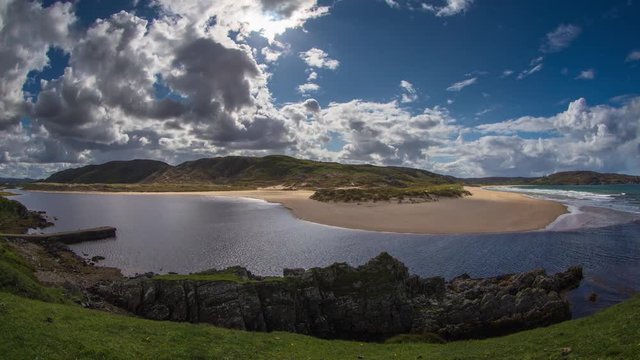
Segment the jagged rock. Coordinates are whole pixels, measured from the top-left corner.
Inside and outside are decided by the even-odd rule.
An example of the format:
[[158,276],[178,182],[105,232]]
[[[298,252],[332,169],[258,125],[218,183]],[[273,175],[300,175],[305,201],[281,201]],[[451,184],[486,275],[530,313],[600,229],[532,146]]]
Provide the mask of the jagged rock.
[[[459,276],[446,283],[442,277],[424,278],[409,274],[406,266],[385,252],[356,268],[343,263],[337,263],[325,268],[302,269],[285,269],[283,278],[263,278],[252,274],[243,268],[236,267],[221,271],[212,270],[197,274],[214,276],[211,280],[198,276],[170,280],[151,274],[116,283],[98,286],[94,290],[108,301],[133,313],[152,319],[209,323],[217,326],[254,331],[287,331],[329,338],[380,340],[402,333],[433,333],[448,339],[477,338],[504,334],[524,329],[547,325],[569,319],[571,315],[568,303],[559,294],[577,286],[582,278],[582,268],[574,267],[565,272],[549,276],[542,270],[483,279],[473,279],[468,275]],[[216,279],[215,275],[220,273],[236,275],[231,279]]]

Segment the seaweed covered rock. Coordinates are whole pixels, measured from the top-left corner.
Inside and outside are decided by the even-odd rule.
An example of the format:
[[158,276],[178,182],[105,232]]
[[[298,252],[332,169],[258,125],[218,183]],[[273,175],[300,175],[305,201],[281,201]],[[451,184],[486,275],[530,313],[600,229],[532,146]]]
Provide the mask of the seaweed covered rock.
[[422,278],[409,274],[407,267],[387,253],[382,253],[362,266],[354,267],[340,262],[324,268],[285,270],[285,277],[267,278],[256,276],[243,268],[236,267],[221,271],[212,270],[190,275],[147,275],[120,282],[98,286],[93,290],[112,303],[136,314],[150,319],[209,323],[217,326],[254,331],[287,331],[329,338],[354,339],[380,341],[399,334],[414,333],[432,333],[447,339],[476,338],[502,334],[554,323],[569,319],[571,315],[568,303],[560,296],[562,292],[577,286],[582,278],[581,268],[572,268],[565,272],[549,276],[543,270],[483,279],[474,279],[464,275],[446,283],[442,277]]

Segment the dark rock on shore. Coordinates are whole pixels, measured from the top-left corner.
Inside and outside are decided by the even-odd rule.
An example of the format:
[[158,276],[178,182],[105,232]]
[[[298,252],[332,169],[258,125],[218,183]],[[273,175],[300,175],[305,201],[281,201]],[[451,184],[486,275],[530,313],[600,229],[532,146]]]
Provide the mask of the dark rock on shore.
[[547,275],[543,270],[483,279],[472,279],[467,274],[446,282],[442,277],[424,278],[409,274],[406,266],[385,252],[357,268],[338,262],[326,268],[300,269],[285,269],[283,278],[260,278],[240,267],[181,276],[154,276],[148,275],[96,287],[92,289],[108,301],[131,312],[150,319],[209,323],[217,326],[254,331],[287,331],[322,337],[379,341],[395,335],[409,333],[434,333],[446,339],[481,338],[547,325],[570,319],[571,315],[569,305],[561,296],[562,292],[578,286],[582,278],[582,269],[578,267],[553,275]]

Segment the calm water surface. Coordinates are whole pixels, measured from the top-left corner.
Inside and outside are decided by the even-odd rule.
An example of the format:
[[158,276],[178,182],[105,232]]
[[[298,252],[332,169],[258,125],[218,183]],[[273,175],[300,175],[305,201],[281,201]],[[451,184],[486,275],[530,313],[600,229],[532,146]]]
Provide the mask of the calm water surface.
[[[640,223],[636,222],[572,231],[548,231],[508,234],[466,235],[417,235],[371,232],[330,227],[296,219],[282,206],[256,200],[190,195],[108,195],[23,192],[17,199],[31,209],[46,211],[49,216],[57,218],[55,227],[45,230],[49,232],[108,225],[117,227],[117,238],[73,245],[71,249],[86,257],[101,255],[106,258],[101,265],[119,267],[127,275],[148,272],[171,272],[186,273],[241,264],[258,275],[279,275],[284,267],[304,267],[325,266],[335,262],[347,262],[354,265],[362,264],[383,250],[402,260],[414,274],[451,278],[466,272],[475,278],[544,268],[551,273],[564,270],[571,265],[583,265],[586,278],[581,287],[570,295],[575,316],[582,316],[625,299],[640,290]],[[591,292],[599,293],[599,300],[594,304],[585,300]]]

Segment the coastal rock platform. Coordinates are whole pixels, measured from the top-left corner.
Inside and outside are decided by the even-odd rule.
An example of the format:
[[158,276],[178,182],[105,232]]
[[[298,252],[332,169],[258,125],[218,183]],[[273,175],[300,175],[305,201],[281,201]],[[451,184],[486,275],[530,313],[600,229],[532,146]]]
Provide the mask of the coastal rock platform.
[[115,305],[140,316],[151,319],[213,324],[222,327],[254,331],[286,331],[326,338],[355,339],[369,341],[381,341],[394,335],[412,333],[420,334],[432,333],[449,340],[496,336],[564,321],[571,318],[569,303],[562,297],[562,293],[578,286],[582,278],[582,269],[576,266],[555,275],[547,275],[543,269],[476,280],[465,274],[446,282],[442,277],[423,278],[409,273],[405,265],[385,252],[361,266],[353,267],[344,263],[337,263],[325,268],[301,269],[284,269],[284,277],[266,278],[253,275],[244,268],[235,267],[220,271],[213,270],[189,275],[161,275],[149,274],[117,282],[107,283],[94,287],[93,291]]

